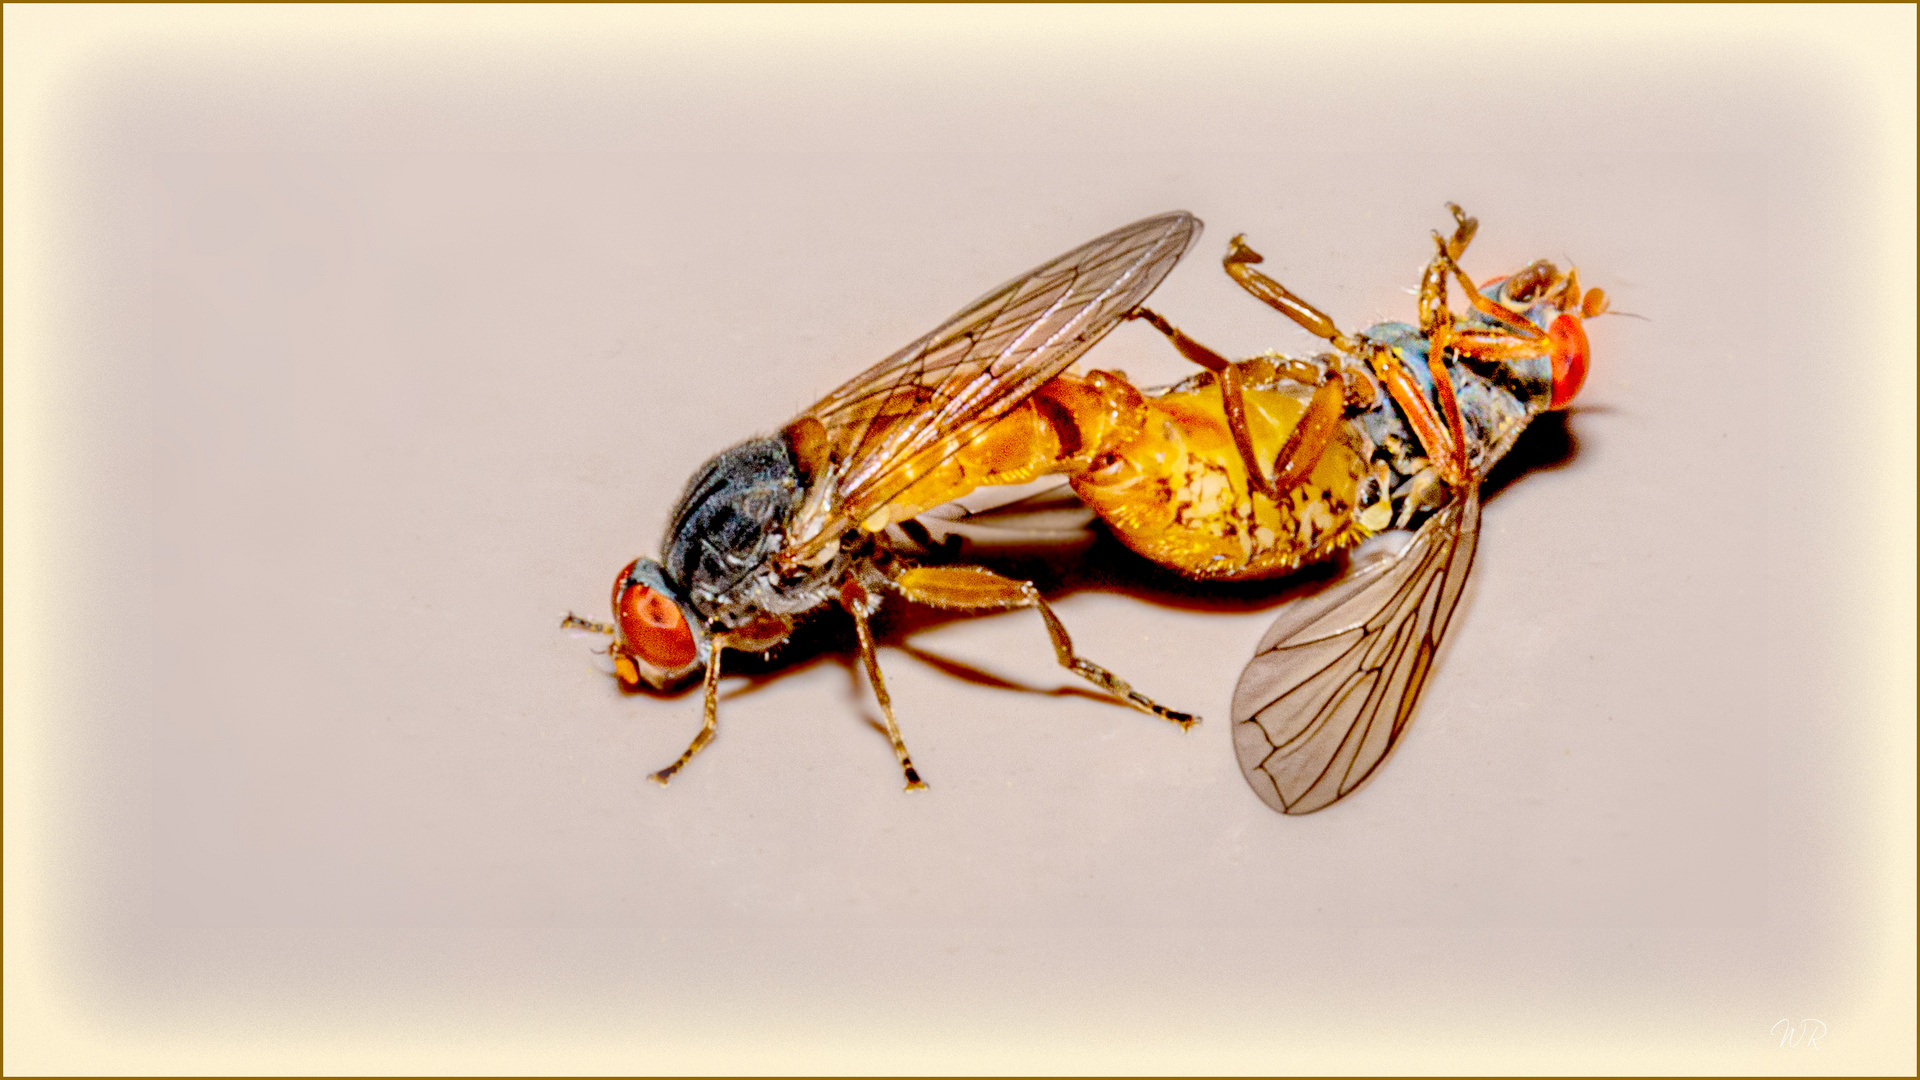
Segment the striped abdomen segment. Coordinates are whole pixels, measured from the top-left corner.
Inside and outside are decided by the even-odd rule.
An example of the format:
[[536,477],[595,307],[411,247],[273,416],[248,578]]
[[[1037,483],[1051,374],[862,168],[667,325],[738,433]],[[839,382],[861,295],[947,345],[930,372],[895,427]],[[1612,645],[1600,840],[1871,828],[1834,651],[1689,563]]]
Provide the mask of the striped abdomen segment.
[[[1337,552],[1369,534],[1356,505],[1368,477],[1367,451],[1357,426],[1344,422],[1315,465],[1277,504],[1250,490],[1246,469],[1232,438],[1217,383],[1205,373],[1150,397],[1114,373],[1095,371],[1083,377],[1064,375],[1042,387],[975,441],[928,472],[865,525],[874,532],[987,486],[1021,484],[1048,474],[1067,474],[1079,496],[1104,519],[1122,542],[1145,557],[1191,577],[1241,579],[1279,575]],[[1314,388],[1283,379],[1247,388],[1244,396],[1253,442],[1268,468],[1304,412]]]
[[[1366,484],[1370,468],[1364,437],[1353,423],[1343,423],[1305,477],[1276,503],[1250,490],[1246,468],[1228,427],[1218,383],[1204,374],[1144,400],[1136,435],[1113,446],[1109,455],[1073,476],[1073,487],[1129,548],[1152,560],[1196,579],[1247,579],[1275,576],[1327,557],[1371,533],[1360,521],[1362,491],[1373,497],[1379,487]],[[1245,390],[1246,412],[1256,452],[1268,469],[1305,410],[1314,388],[1285,379]]]

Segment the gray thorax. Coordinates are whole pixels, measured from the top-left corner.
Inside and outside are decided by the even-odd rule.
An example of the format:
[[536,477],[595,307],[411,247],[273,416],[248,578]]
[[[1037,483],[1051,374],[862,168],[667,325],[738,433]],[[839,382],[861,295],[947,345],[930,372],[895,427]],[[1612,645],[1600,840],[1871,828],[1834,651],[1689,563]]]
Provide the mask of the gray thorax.
[[740,627],[763,615],[793,616],[828,603],[856,553],[850,551],[810,570],[799,580],[783,579],[774,567],[774,556],[782,550],[789,521],[806,494],[800,472],[786,441],[778,436],[753,439],[730,448],[707,462],[693,477],[673,511],[663,547],[665,575],[701,615],[728,628]]

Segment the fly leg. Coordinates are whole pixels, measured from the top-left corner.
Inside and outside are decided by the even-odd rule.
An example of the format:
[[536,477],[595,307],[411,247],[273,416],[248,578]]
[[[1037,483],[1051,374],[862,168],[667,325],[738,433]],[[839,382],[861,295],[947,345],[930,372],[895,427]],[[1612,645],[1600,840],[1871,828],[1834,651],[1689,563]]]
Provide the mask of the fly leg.
[[1470,216],[1457,204],[1450,202],[1445,204],[1457,223],[1453,236],[1446,241],[1446,253],[1450,259],[1457,259],[1465,250],[1477,233],[1478,220]]
[[[1477,220],[1466,215],[1458,205],[1449,203],[1448,207],[1456,219],[1456,230],[1450,238],[1433,232],[1437,252],[1424,270],[1418,295],[1419,324],[1422,334],[1430,338],[1446,330],[1447,345],[1459,353],[1492,361],[1542,355],[1548,350],[1546,335],[1524,317],[1481,294],[1457,263],[1477,229]],[[1458,327],[1447,301],[1448,279],[1459,281],[1469,306],[1493,325]],[[1556,274],[1550,264],[1541,264],[1549,274]]]
[[[1228,274],[1250,293],[1347,354],[1365,362],[1382,385],[1404,411],[1430,459],[1440,463],[1447,482],[1457,486],[1466,476],[1463,429],[1450,378],[1440,361],[1450,336],[1437,340],[1430,336],[1429,365],[1434,374],[1442,407],[1436,412],[1398,351],[1362,337],[1358,339],[1339,330],[1333,320],[1271,278],[1252,267],[1264,258],[1245,243],[1243,235],[1234,237],[1224,261]],[[1454,206],[1458,224],[1452,240],[1440,240],[1439,264],[1455,246],[1463,251],[1478,224]],[[1451,332],[1451,316],[1445,308],[1445,276],[1439,276],[1436,326],[1444,322],[1448,336]],[[1423,332],[1426,328],[1426,294],[1422,292]],[[1428,274],[1434,276],[1433,263]]]
[[1283,495],[1308,477],[1331,441],[1345,415],[1345,382],[1339,371],[1333,371],[1315,392],[1307,408],[1276,456],[1276,473],[1267,496],[1277,504]]
[[[1474,480],[1463,422],[1450,371],[1442,360],[1451,347],[1454,329],[1450,319],[1441,324],[1428,338],[1427,362],[1446,423],[1445,429],[1430,433],[1415,427],[1430,459],[1439,465],[1444,479],[1457,491]],[[1425,406],[1427,400],[1421,394],[1420,403]]]
[[1367,363],[1376,349],[1365,339],[1357,339],[1340,330],[1331,318],[1253,266],[1265,258],[1246,243],[1244,235],[1237,235],[1230,242],[1223,264],[1228,274],[1249,293],[1288,317],[1309,332],[1333,345],[1343,356],[1329,366],[1334,373],[1345,381],[1350,403],[1362,409],[1371,409],[1377,402],[1377,387],[1361,371],[1347,366],[1349,357]]
[[926,789],[926,785],[917,774],[903,741],[879,667],[867,615],[877,606],[877,598],[851,576],[841,586],[840,603],[852,616],[855,623],[860,653],[873,690],[882,710],[888,736],[906,780],[906,790]]
[[[1345,413],[1345,383],[1337,369],[1323,383],[1320,368],[1306,361],[1261,359],[1236,364],[1191,338],[1152,310],[1142,307],[1130,312],[1128,317],[1142,319],[1164,334],[1183,356],[1220,376],[1224,417],[1248,473],[1249,486],[1277,505],[1289,490],[1310,474]],[[1320,384],[1306,412],[1276,456],[1273,477],[1269,478],[1258,457],[1247,418],[1244,396],[1246,367],[1255,364],[1272,368],[1275,375],[1308,385]]]
[[717,699],[723,649],[734,643],[729,635],[721,632],[710,639],[710,655],[705,669],[703,686],[704,710],[704,725],[687,749],[673,764],[653,774],[652,779],[665,787],[674,775],[711,741],[717,729]]
[[[1253,266],[1265,258],[1247,244],[1243,234],[1233,237],[1223,263],[1228,274],[1248,292],[1347,354],[1364,357],[1368,351],[1363,343],[1339,330],[1331,318]],[[1457,225],[1451,238],[1433,234],[1440,252],[1423,273],[1420,295],[1420,323],[1423,334],[1429,334],[1439,318],[1446,317],[1446,278],[1450,271],[1466,284],[1470,294],[1493,309],[1500,306],[1479,296],[1454,262],[1466,249],[1477,231],[1478,222],[1456,204],[1448,203]],[[1502,308],[1496,318],[1517,319]]]
[[[1471,238],[1476,222],[1454,204],[1448,204],[1459,224],[1451,241],[1435,233],[1436,254],[1423,275],[1420,296],[1421,331],[1427,340],[1427,364],[1445,426],[1441,428],[1418,387],[1409,378],[1400,383],[1389,382],[1389,389],[1408,414],[1428,456],[1439,468],[1443,479],[1457,491],[1474,480],[1466,435],[1450,372],[1444,361],[1449,351],[1465,351],[1469,343],[1458,328],[1447,301],[1448,276],[1456,277],[1474,300],[1477,311],[1483,303],[1538,336],[1539,331],[1499,305],[1481,296],[1454,260]],[[1414,404],[1420,406],[1421,415],[1415,415]]]
[[1290,380],[1311,386],[1320,382],[1323,376],[1321,368],[1309,361],[1268,356],[1237,364],[1192,338],[1151,309],[1141,306],[1130,311],[1125,318],[1143,320],[1166,336],[1185,358],[1210,371],[1228,377],[1235,369],[1255,365],[1272,368],[1273,377]]
[[1230,241],[1228,253],[1222,260],[1227,273],[1245,290],[1291,319],[1309,332],[1327,341],[1343,353],[1356,356],[1362,355],[1364,350],[1361,342],[1339,330],[1331,318],[1296,295],[1275,280],[1252,267],[1265,260],[1263,256],[1246,244],[1244,235],[1237,235]]
[[608,635],[614,635],[618,632],[610,625],[582,618],[569,612],[562,621],[560,625],[562,629],[583,629]]
[[[1446,439],[1430,440],[1425,432],[1420,433],[1432,459],[1441,464],[1444,477],[1455,488],[1474,482],[1466,436],[1452,381],[1443,361],[1449,351],[1491,359],[1543,354],[1548,348],[1546,335],[1526,318],[1483,295],[1456,262],[1474,235],[1478,223],[1456,204],[1447,204],[1457,223],[1451,239],[1434,232],[1436,252],[1423,275],[1419,298],[1421,329],[1428,340],[1427,361],[1447,425]],[[1494,325],[1490,328],[1459,328],[1447,302],[1447,284],[1449,277],[1459,282],[1472,309]]]
[[890,584],[908,599],[931,607],[978,612],[1036,608],[1044,621],[1060,664],[1136,709],[1187,727],[1199,721],[1195,716],[1165,708],[1131,688],[1126,682],[1076,653],[1066,630],[1032,583],[1008,578],[981,567],[952,566],[948,567],[912,567],[894,574]]

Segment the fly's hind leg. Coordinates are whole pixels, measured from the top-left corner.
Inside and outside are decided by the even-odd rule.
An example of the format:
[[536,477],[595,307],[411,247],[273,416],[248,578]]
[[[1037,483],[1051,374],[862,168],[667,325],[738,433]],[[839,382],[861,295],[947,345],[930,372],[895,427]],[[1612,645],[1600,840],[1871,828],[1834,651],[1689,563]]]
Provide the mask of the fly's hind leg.
[[1253,265],[1264,261],[1264,257],[1246,244],[1244,235],[1237,235],[1230,241],[1228,253],[1222,260],[1227,273],[1246,291],[1291,319],[1309,332],[1327,341],[1343,353],[1358,356],[1362,347],[1358,341],[1340,330],[1331,318],[1262,272],[1253,269]]
[[[1538,331],[1519,317],[1481,296],[1455,262],[1474,238],[1478,223],[1456,204],[1448,203],[1457,223],[1451,238],[1433,233],[1438,253],[1424,271],[1419,292],[1420,332],[1430,338],[1451,328],[1452,320],[1446,297],[1448,277],[1455,277],[1462,283],[1474,308],[1518,334],[1539,337]],[[1265,258],[1246,244],[1244,236],[1235,236],[1224,261],[1228,274],[1249,292],[1343,352],[1366,361],[1379,376],[1377,350],[1339,330],[1331,318],[1252,266]]]
[[[1321,368],[1304,360],[1260,358],[1256,361],[1233,363],[1190,337],[1152,310],[1142,307],[1128,313],[1161,331],[1186,358],[1219,375],[1224,417],[1248,473],[1249,487],[1278,505],[1289,490],[1308,475],[1330,439],[1345,408],[1344,382],[1337,370],[1323,382]],[[1272,370],[1272,375],[1308,385],[1320,384],[1309,408],[1276,457],[1271,479],[1257,454],[1247,419],[1244,395],[1247,366],[1256,363]]]
[[1327,448],[1345,414],[1345,384],[1337,369],[1316,390],[1307,408],[1276,456],[1274,478],[1270,486],[1278,493],[1267,496],[1278,504],[1279,497],[1307,478]]
[[[1265,258],[1246,243],[1244,235],[1236,235],[1230,242],[1223,264],[1228,274],[1246,291],[1291,319],[1303,328],[1333,345],[1341,353],[1328,366],[1334,377],[1345,382],[1348,403],[1362,409],[1371,409],[1377,402],[1377,388],[1366,372],[1374,351],[1369,343],[1342,332],[1330,317],[1254,267]],[[1304,379],[1310,386],[1316,379]]]
[[1269,356],[1237,364],[1185,334],[1182,330],[1151,309],[1141,306],[1130,311],[1125,317],[1146,322],[1164,335],[1185,358],[1208,370],[1224,376],[1231,376],[1236,370],[1254,362],[1271,369],[1273,376],[1315,386],[1322,379],[1322,369],[1310,361]]
[[889,581],[908,600],[934,607],[970,611],[996,611],[1027,608],[1037,608],[1045,623],[1060,664],[1134,708],[1189,728],[1200,718],[1163,707],[1138,692],[1112,673],[1076,654],[1067,631],[1033,584],[999,575],[981,567],[957,566],[949,567],[912,567],[894,574]]

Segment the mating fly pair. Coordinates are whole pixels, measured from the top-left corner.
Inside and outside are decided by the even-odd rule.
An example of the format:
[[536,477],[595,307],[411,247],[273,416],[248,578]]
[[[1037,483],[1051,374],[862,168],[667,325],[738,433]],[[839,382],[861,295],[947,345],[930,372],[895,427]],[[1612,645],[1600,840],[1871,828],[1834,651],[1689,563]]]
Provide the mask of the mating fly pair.
[[[1223,261],[1235,282],[1333,347],[1308,359],[1272,353],[1230,362],[1141,305],[1200,232],[1200,221],[1181,211],[1147,219],[1100,237],[1000,287],[808,409],[776,435],[749,440],[714,457],[692,479],[671,516],[660,562],[638,558],[615,579],[611,627],[568,616],[567,624],[608,632],[618,679],[665,689],[704,669],[704,725],[682,756],[654,777],[664,784],[714,737],[724,652],[767,652],[785,641],[802,615],[835,604],[846,610],[908,788],[924,787],[906,750],[877,661],[868,619],[887,594],[942,609],[979,612],[1035,608],[1061,664],[1130,706],[1187,727],[1197,718],[1159,705],[1076,652],[1066,629],[1033,585],[978,566],[921,565],[886,532],[978,489],[1060,474],[1126,547],[1196,580],[1269,579],[1356,548],[1352,567],[1333,588],[1289,606],[1263,639],[1233,698],[1234,742],[1245,775],[1265,803],[1288,814],[1316,811],[1356,789],[1386,757],[1411,716],[1474,559],[1481,482],[1534,415],[1567,406],[1581,385],[1589,356],[1582,321],[1605,310],[1606,298],[1543,260],[1477,289],[1457,265],[1477,224],[1454,206],[1455,229],[1437,243],[1419,286],[1419,324],[1381,323],[1354,335],[1255,268],[1262,258],[1236,236]],[[1068,373],[1075,361],[1121,320],[1144,319],[1204,370],[1171,388],[1139,389],[1115,372]],[[1451,282],[1465,289],[1465,311],[1449,307]]]

